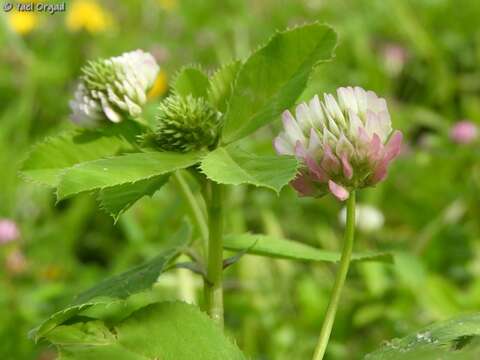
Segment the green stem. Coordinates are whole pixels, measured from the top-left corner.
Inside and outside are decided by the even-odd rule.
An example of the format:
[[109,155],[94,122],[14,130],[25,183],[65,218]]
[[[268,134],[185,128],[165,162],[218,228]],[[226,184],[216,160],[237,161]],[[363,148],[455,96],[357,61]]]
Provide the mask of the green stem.
[[223,288],[222,288],[223,274],[223,186],[210,181],[210,198],[208,202],[209,233],[207,273],[207,280],[204,285],[206,309],[211,318],[223,329]]
[[340,297],[346,278],[348,271],[352,253],[354,240],[355,220],[355,192],[352,191],[348,200],[347,201],[347,215],[345,232],[344,243],[338,272],[336,276],[332,293],[320,334],[318,343],[312,360],[322,360],[324,356],[329,340],[339,303]]
[[208,240],[208,228],[205,217],[199,204],[186,181],[181,173],[178,171],[174,174],[173,178],[179,191],[184,199],[188,205],[189,211],[189,215],[197,227],[199,231],[203,241],[206,249],[206,244]]

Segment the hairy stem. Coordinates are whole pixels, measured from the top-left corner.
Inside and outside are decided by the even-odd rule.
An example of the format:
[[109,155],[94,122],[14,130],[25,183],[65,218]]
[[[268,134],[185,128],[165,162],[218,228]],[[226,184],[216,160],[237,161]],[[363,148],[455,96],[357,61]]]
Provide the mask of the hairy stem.
[[322,360],[326,351],[338,307],[341,294],[346,278],[348,271],[352,253],[354,240],[355,220],[355,192],[352,191],[348,200],[347,201],[347,215],[345,231],[344,244],[338,271],[335,280],[334,285],[325,317],[313,358],[313,360]]
[[222,288],[223,274],[223,186],[210,181],[210,197],[208,201],[208,212],[209,236],[207,266],[207,280],[204,285],[205,295],[205,300],[207,311],[210,316],[219,326],[223,328],[223,288]]

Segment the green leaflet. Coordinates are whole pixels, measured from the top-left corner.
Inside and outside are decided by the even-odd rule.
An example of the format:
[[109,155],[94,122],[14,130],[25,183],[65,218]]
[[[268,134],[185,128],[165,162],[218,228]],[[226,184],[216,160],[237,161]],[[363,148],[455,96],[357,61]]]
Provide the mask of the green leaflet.
[[192,95],[194,97],[202,97],[207,99],[207,90],[209,85],[209,81],[207,76],[199,69],[195,67],[185,67],[180,70],[175,79],[172,86],[176,94],[182,96]]
[[294,179],[297,173],[298,163],[294,157],[284,156],[258,156],[233,147],[220,147],[207,155],[202,161],[200,166],[203,173],[210,179],[218,183],[234,185],[247,184],[269,188],[278,193],[287,184]]
[[235,81],[238,73],[242,65],[240,61],[235,61],[217,70],[213,76],[211,76],[210,81],[208,92],[208,97],[210,101],[220,112],[224,113],[227,111],[227,107],[235,85]]
[[164,302],[150,305],[131,314],[128,318],[115,325],[113,333],[102,322],[95,321],[67,326],[60,326],[48,335],[48,339],[59,347],[63,359],[78,360],[99,359],[144,360],[153,360],[157,359],[168,360],[245,360],[244,356],[235,344],[225,337],[220,328],[195,306],[180,302]]
[[30,152],[28,157],[24,162],[22,166],[21,173],[26,179],[31,181],[54,187],[58,184],[60,174],[67,168],[79,163],[117,154],[122,150],[131,150],[132,146],[129,144],[135,141],[135,137],[140,133],[140,126],[132,121],[126,121],[121,123],[94,130],[73,130],[47,139],[35,145]]
[[117,221],[120,215],[127,210],[137,201],[146,196],[153,196],[156,191],[157,191],[168,181],[169,175],[161,175],[132,183],[123,184],[116,186],[103,189],[99,191],[98,198],[101,207]]
[[200,160],[202,153],[198,152],[184,153],[158,152],[147,152],[145,153],[134,153],[111,158],[92,161],[79,164],[66,170],[61,177],[57,190],[57,195],[59,200],[83,192],[111,187],[128,183],[133,183],[168,173],[179,169],[188,167],[195,164]]
[[[338,262],[340,259],[340,253],[338,252],[324,250],[312,247],[308,245],[294,241],[266,235],[245,233],[246,234],[231,234],[225,237],[224,242],[224,248],[229,250],[236,251],[247,250],[247,253],[270,257],[306,261],[315,261]],[[391,254],[387,253],[357,253],[352,255],[352,261],[375,261],[392,262],[393,258]]]
[[166,271],[171,263],[181,252],[191,237],[191,228],[186,222],[172,238],[169,248],[154,258],[147,262],[118,275],[106,279],[84,292],[78,295],[72,303],[63,309],[55,313],[31,332],[31,336],[36,340],[43,338],[47,333],[84,310],[96,305],[107,305],[121,302],[134,294],[150,289],[152,285],[156,282],[159,275]]
[[465,315],[433,324],[417,332],[400,339],[394,339],[388,342],[380,349],[366,356],[364,360],[409,360],[413,359],[432,360],[442,359],[449,360],[470,360],[480,358],[480,313]]
[[240,69],[236,78],[235,86],[228,105],[228,110],[226,114],[222,142],[227,144],[244,137],[277,118],[285,110],[292,106],[305,88],[310,75],[315,66],[321,62],[331,59],[336,43],[336,33],[329,27],[315,23],[276,33],[269,42],[251,55]]

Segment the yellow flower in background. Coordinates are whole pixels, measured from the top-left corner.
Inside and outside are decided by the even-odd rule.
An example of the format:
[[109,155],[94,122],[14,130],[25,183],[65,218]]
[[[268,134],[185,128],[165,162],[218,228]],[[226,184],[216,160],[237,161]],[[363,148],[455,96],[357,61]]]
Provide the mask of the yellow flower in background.
[[37,26],[39,22],[39,18],[38,15],[32,12],[23,12],[13,11],[8,14],[8,23],[10,28],[15,32],[21,35],[26,35],[33,31]]
[[153,85],[149,91],[147,96],[149,100],[160,96],[165,94],[168,88],[168,79],[166,73],[162,70],[160,70],[154,84]]
[[174,10],[177,6],[178,5],[178,1],[176,0],[158,0],[159,3],[161,8],[166,11],[170,11]]
[[91,0],[75,0],[70,4],[66,19],[66,25],[69,30],[74,31],[79,31],[84,29],[91,33],[97,33],[102,32],[111,27],[113,21],[111,15],[105,10],[102,7],[97,1]]

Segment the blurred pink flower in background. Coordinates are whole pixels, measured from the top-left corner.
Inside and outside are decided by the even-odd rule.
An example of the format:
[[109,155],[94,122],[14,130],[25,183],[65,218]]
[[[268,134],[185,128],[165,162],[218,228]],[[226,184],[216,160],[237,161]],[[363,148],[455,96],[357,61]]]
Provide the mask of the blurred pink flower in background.
[[458,122],[451,127],[450,132],[450,138],[455,142],[461,144],[467,144],[473,142],[477,137],[479,132],[477,126],[472,122],[468,120],[464,120]]
[[388,43],[383,46],[381,51],[383,56],[384,64],[386,70],[390,75],[395,76],[399,75],[403,69],[408,59],[408,53],[406,49],[402,46],[396,43]]
[[8,243],[17,240],[20,236],[20,232],[15,222],[11,220],[7,219],[0,219],[0,245]]
[[279,155],[295,155],[302,165],[300,172],[291,184],[302,196],[322,196],[329,192],[342,201],[347,199],[351,190],[372,186],[385,179],[389,163],[400,153],[402,141],[402,132],[392,129],[390,116],[385,99],[379,97],[372,91],[367,91],[359,87],[342,87],[337,90],[337,98],[330,94],[324,94],[322,102],[317,95],[308,103],[302,103],[296,107],[295,117],[288,111],[283,112],[283,121],[284,129],[274,141],[274,147]]

